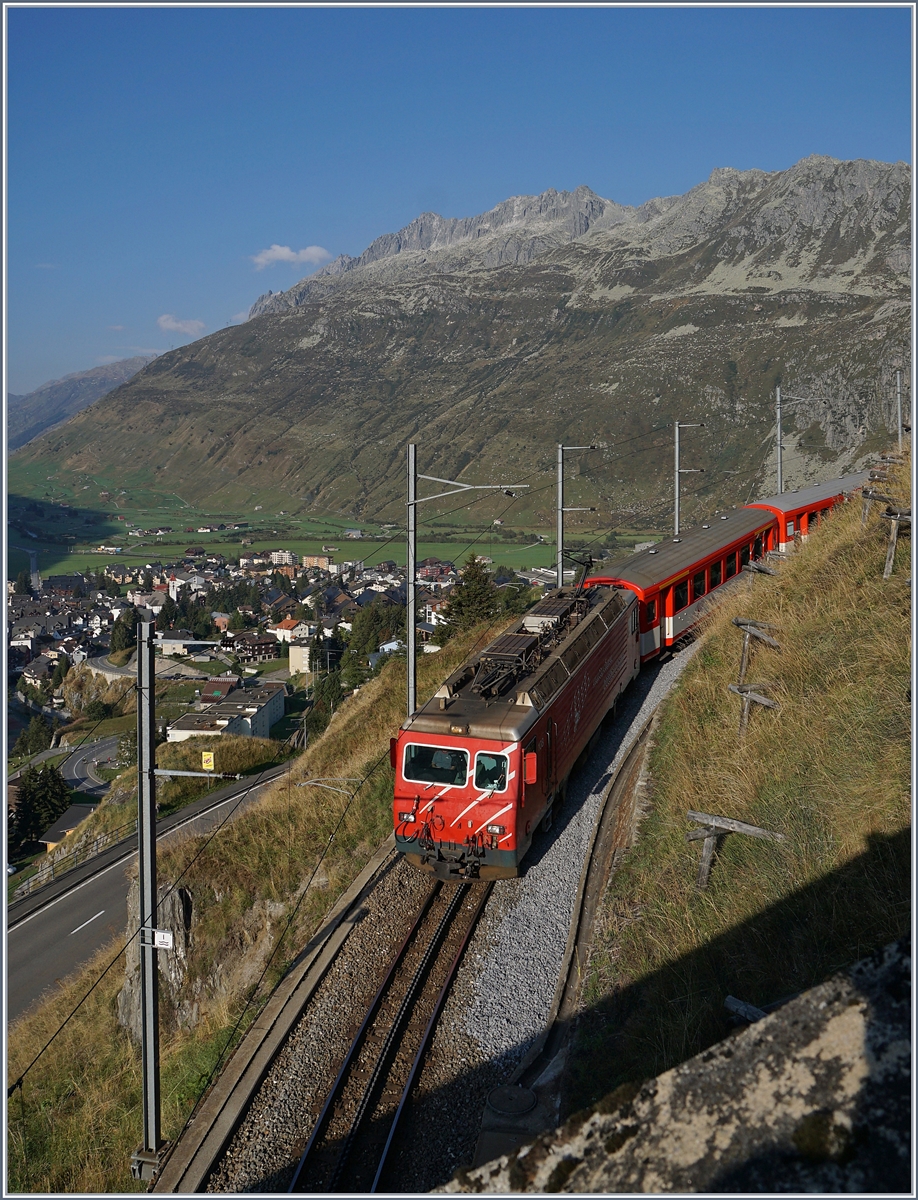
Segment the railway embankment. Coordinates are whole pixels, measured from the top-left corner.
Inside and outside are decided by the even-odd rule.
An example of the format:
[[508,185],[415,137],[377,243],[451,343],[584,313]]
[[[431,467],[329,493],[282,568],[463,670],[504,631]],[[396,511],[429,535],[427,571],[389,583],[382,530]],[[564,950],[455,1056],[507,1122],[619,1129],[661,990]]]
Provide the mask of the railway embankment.
[[[889,533],[881,504],[873,504],[865,522],[857,499],[840,509],[772,575],[751,574],[711,616],[696,653],[660,710],[634,845],[620,856],[602,904],[563,1083],[562,1114],[569,1122],[524,1150],[459,1177],[446,1191],[896,1191],[907,1178],[908,948],[901,940],[910,928],[910,545],[900,542],[891,575],[883,580]],[[780,835],[780,841],[731,832],[717,839],[706,885],[699,887],[703,838],[689,812],[722,817]],[[742,695],[729,689],[737,686],[744,632],[733,619],[760,621],[777,647],[755,639],[743,682],[778,706],[753,705],[744,734],[740,734]],[[908,480],[905,469],[888,486],[907,504]]]

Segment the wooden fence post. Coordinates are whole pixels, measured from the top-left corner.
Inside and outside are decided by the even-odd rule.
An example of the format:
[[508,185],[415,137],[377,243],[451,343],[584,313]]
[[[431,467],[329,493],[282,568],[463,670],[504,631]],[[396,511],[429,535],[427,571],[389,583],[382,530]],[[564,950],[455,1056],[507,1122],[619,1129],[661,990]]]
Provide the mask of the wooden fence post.
[[889,508],[882,516],[890,522],[887,552],[883,575],[883,579],[887,580],[892,572],[900,524],[910,529],[911,519],[910,509],[905,510]]
[[742,700],[739,734],[742,737],[746,731],[751,704],[755,703],[776,710],[780,710],[780,704],[754,691],[753,688],[768,688],[774,685],[763,683],[757,684],[728,684],[728,690],[740,696]]
[[685,836],[687,841],[704,839],[704,844],[696,884],[697,891],[706,889],[719,840],[730,833],[739,833],[766,840],[779,841],[785,840],[784,835],[733,819],[689,810],[686,816],[691,820],[701,824],[702,828],[690,830]]
[[767,623],[741,617],[737,617],[731,622],[744,632],[744,638],[740,664],[738,683],[743,684],[749,661],[751,640],[753,637],[780,651],[780,645],[764,631],[769,629],[774,630],[776,627]]

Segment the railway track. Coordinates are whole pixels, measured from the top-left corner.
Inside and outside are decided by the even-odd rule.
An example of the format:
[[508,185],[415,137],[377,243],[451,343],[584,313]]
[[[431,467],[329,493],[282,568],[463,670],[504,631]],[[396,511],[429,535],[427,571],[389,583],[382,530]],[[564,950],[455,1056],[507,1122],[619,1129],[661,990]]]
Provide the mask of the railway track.
[[411,929],[390,961],[384,977],[349,1048],[330,1093],[317,1117],[290,1185],[290,1193],[374,1192],[399,1189],[396,1180],[387,1179],[387,1165],[399,1126],[443,1004],[467,944],[494,885],[490,884],[436,885],[428,891]]

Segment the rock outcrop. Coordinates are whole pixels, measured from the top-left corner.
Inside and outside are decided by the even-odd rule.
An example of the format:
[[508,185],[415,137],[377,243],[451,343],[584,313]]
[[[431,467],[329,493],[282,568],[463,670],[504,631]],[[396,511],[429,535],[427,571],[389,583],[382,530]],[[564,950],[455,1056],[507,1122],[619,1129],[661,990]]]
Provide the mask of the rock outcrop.
[[[193,898],[188,889],[161,884],[157,893],[157,927],[173,932],[173,948],[168,951],[156,951],[159,965],[160,1011],[160,1029],[167,1032],[181,1026],[193,1026],[197,1020],[197,1011],[184,1003],[183,996],[192,945]],[[138,1044],[142,1036],[141,971],[141,951],[138,937],[131,937],[139,922],[139,883],[135,878],[128,891],[128,942],[125,952],[125,984],[117,999],[118,1022]]]
[[906,937],[803,994],[754,1025],[643,1085],[623,1085],[590,1111],[495,1162],[460,1174],[440,1191],[451,1193],[563,1192],[568,1193],[905,1193],[910,1191],[911,1065],[910,943]]

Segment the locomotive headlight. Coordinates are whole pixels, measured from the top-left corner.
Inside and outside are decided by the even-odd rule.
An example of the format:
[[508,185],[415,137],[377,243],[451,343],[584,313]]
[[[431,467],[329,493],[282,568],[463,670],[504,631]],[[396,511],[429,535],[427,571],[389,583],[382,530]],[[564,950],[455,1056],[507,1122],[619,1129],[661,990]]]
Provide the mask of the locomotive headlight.
[[416,819],[414,812],[401,812],[399,815],[399,821],[405,823],[414,823]]
[[487,832],[491,834],[505,834],[505,827],[501,825],[496,824],[492,824],[487,826]]

